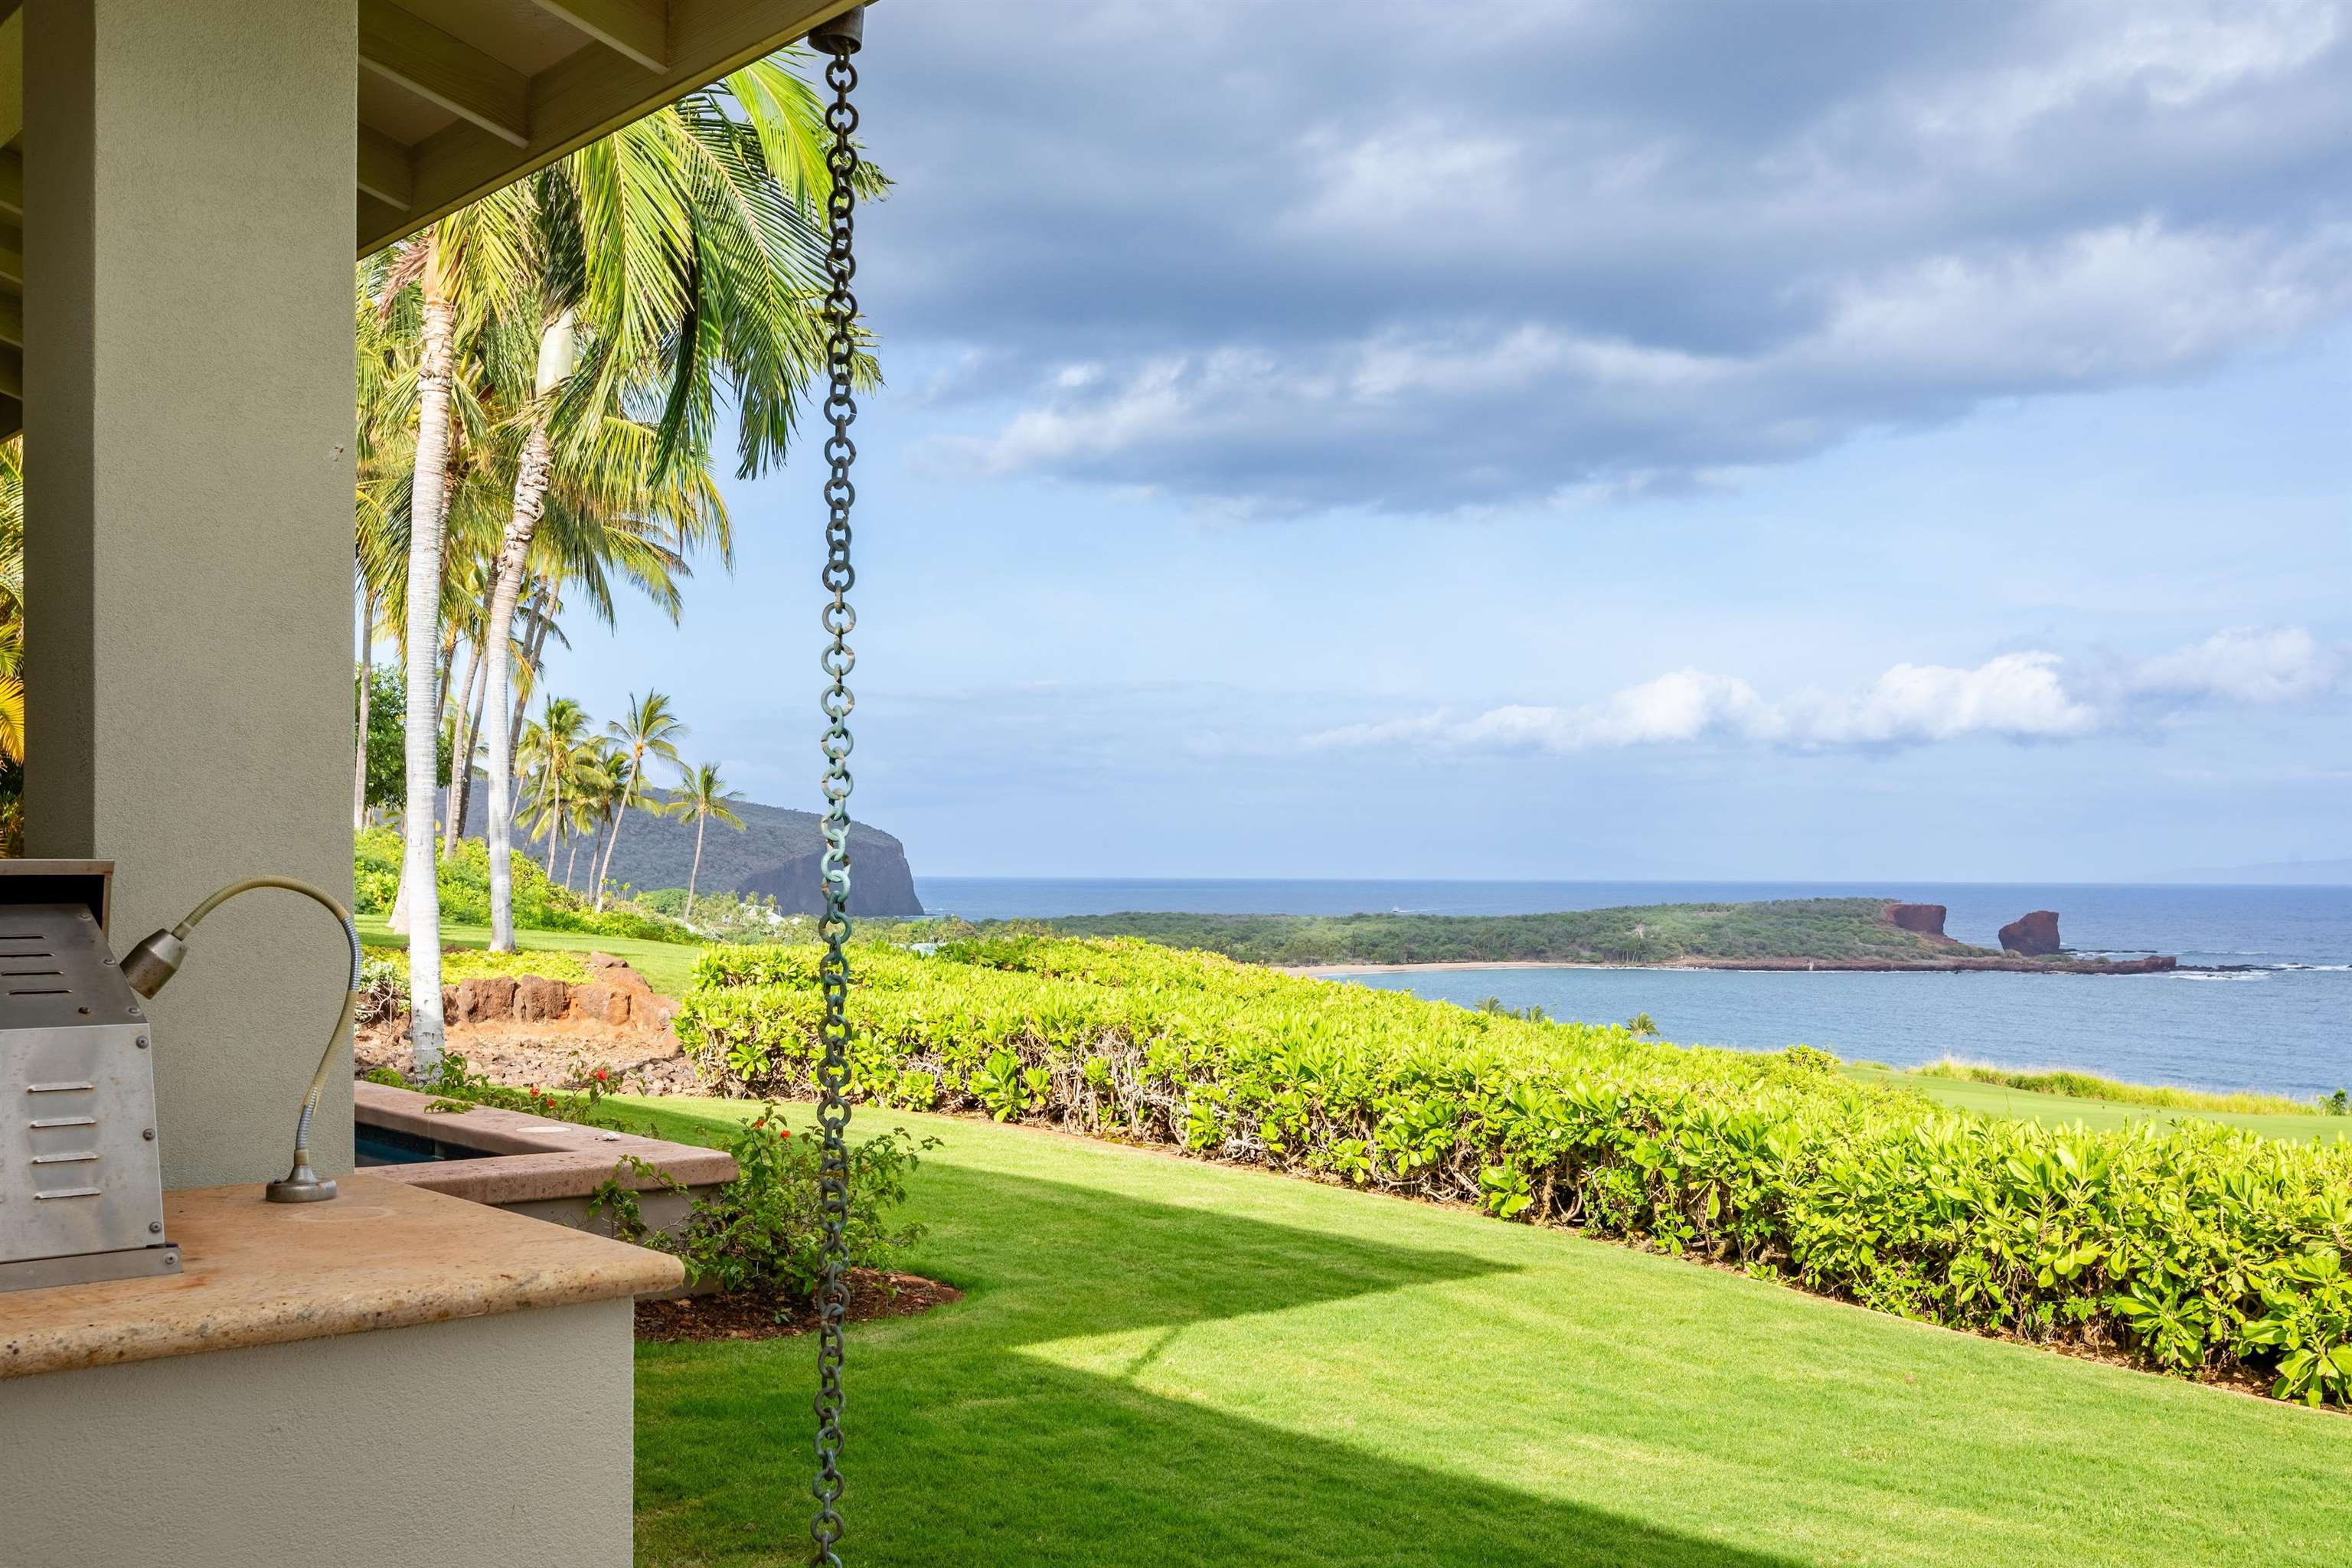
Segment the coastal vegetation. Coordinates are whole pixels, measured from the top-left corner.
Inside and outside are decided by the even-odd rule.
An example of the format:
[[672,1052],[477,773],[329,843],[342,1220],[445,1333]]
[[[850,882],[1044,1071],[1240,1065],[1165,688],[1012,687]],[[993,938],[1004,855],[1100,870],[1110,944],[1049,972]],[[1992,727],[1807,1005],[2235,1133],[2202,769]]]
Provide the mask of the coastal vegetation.
[[[2112,1131],[1952,1115],[1921,1096],[1857,1083],[1828,1055],[1801,1047],[1773,1054],[1675,1047],[1613,1026],[1545,1022],[1423,1001],[1401,993],[1327,985],[1142,942],[997,935],[921,952],[866,942],[856,955],[851,1092],[869,1103],[1032,1121],[1421,1198],[1470,1204],[1502,1220],[1569,1225],[1930,1322],[2130,1359],[2179,1375],[2256,1379],[2280,1397],[2352,1404],[2352,1146],[2272,1141],[2206,1121],[2151,1122]],[[707,949],[677,1018],[678,1032],[715,1086],[735,1094],[808,1095],[820,1009],[812,947]]]
[[1966,957],[1998,959],[2000,952],[1939,940],[1897,927],[1887,919],[1887,900],[1850,898],[1652,905],[1505,916],[1445,916],[1409,913],[1329,916],[1122,913],[1016,923],[1019,927],[1068,936],[1133,936],[1176,947],[1211,952],[1252,963],[1295,966],[1500,962],[1664,963],[1686,961],[1808,961],[1911,963]]

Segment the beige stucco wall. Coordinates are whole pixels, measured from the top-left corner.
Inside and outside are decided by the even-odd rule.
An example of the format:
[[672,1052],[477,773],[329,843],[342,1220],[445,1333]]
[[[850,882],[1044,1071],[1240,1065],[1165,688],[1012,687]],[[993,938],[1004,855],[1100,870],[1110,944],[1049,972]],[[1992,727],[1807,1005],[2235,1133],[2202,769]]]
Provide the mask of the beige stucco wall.
[[[26,616],[30,668],[27,851],[118,860],[113,934],[119,950],[232,878],[265,871],[296,875],[349,897],[352,373],[356,32],[354,0],[30,0],[25,7],[26,218]],[[288,894],[263,892],[230,904],[201,928],[187,969],[152,1005],[163,1172],[171,1187],[257,1180],[283,1173],[295,1107],[339,1003],[344,950],[322,911]],[[312,1145],[329,1172],[349,1167],[348,1072],[337,1073]]]
[[632,1554],[632,1303],[620,1300],[0,1382],[0,1519],[6,1521],[0,1559],[29,1568],[255,1568],[258,1563],[303,1568],[623,1568]]

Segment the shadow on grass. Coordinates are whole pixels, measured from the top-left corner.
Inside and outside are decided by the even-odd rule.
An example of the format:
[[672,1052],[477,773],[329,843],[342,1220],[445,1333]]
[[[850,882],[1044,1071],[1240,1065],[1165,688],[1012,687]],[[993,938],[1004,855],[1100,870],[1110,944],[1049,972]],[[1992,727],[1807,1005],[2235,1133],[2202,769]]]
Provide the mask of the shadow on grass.
[[[861,1328],[850,1340],[849,1561],[862,1564],[1454,1564],[1570,1568],[1779,1568],[1789,1560],[1709,1542],[1644,1522],[1446,1472],[1444,1453],[1416,1465],[1216,1409],[1270,1394],[1257,1368],[1233,1366],[1231,1387],[1180,1401],[1139,1389],[1134,1381],[1192,1324],[1264,1314],[1268,1336],[1297,1331],[1272,1313],[1506,1271],[1500,1264],[1459,1253],[1397,1247],[1086,1187],[935,1163],[922,1172],[918,1206],[934,1231],[912,1266],[965,1287],[968,1300],[929,1318]],[[639,1363],[639,1563],[653,1565],[796,1563],[806,1509],[812,1345],[793,1340],[749,1346],[646,1346]],[[1120,1336],[1095,1348],[1107,1374],[1058,1364],[1022,1347],[1092,1336]],[[1413,1344],[1336,1343],[1336,1360],[1413,1354]],[[1399,1420],[1384,1407],[1360,1412],[1364,1420]],[[1398,1433],[1370,1434],[1393,1451]]]

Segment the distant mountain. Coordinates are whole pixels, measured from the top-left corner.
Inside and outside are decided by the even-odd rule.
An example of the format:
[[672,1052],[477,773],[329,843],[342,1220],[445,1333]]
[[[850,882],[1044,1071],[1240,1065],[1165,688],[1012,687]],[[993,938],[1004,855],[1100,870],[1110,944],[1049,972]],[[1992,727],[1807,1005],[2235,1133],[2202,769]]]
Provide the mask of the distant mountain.
[[2231,867],[2194,868],[2162,873],[2149,879],[2164,883],[2203,883],[2234,885],[2323,886],[2352,886],[2352,858],[2246,864]]
[[[706,833],[698,890],[731,890],[772,896],[782,913],[821,913],[821,818],[814,813],[738,801],[730,806],[747,825],[742,832],[713,821]],[[661,817],[634,807],[623,821],[612,867],[613,879],[640,890],[686,887],[693,861],[695,830],[692,822]],[[900,840],[875,827],[853,821],[850,837],[852,915],[889,917],[919,916],[924,913]],[[478,775],[467,813],[467,836],[479,838],[486,829],[486,788]]]

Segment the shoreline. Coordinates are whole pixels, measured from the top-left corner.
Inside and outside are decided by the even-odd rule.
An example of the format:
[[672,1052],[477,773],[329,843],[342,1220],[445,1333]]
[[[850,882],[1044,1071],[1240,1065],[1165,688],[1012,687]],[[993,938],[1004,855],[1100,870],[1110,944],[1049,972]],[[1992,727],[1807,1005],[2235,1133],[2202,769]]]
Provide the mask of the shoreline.
[[1575,960],[1464,960],[1388,963],[1373,962],[1266,966],[1277,973],[1302,978],[1336,978],[1356,973],[1493,970],[1591,969],[1596,970],[1707,970],[1761,973],[1815,972],[1950,973],[1980,972],[2113,976],[2177,973],[2180,966],[2170,956],[2131,960],[2040,960],[2002,958],[1959,958],[1910,962],[1846,959],[1738,959],[1686,958],[1650,963],[1618,963]]

